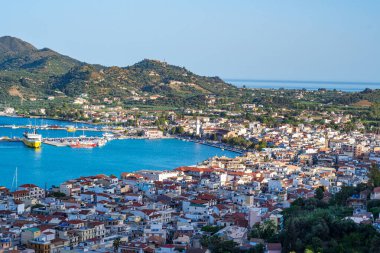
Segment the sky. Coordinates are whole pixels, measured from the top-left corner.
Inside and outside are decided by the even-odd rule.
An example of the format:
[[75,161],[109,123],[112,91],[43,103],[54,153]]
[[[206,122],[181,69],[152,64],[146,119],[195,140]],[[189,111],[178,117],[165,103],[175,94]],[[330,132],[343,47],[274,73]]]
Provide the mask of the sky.
[[129,66],[145,58],[161,60],[176,65],[183,66],[197,74],[239,79],[347,81],[380,82],[380,1],[374,0],[232,0],[70,0],[61,1],[41,0],[10,0],[2,2],[0,14],[0,36],[7,35],[18,37],[40,48],[46,47],[85,62],[102,64],[108,66]]

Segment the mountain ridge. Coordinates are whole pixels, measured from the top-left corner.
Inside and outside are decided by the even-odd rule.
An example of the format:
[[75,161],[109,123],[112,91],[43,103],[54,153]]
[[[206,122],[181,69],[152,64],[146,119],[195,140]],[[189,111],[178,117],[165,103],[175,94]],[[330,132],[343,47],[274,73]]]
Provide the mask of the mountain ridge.
[[[169,96],[186,99],[193,96],[206,95],[226,95],[238,89],[232,85],[226,83],[218,77],[208,77],[197,75],[183,67],[179,67],[157,60],[145,59],[130,66],[121,67],[115,66],[109,67],[96,64],[89,64],[59,53],[48,48],[38,49],[31,44],[15,37],[5,36],[0,38],[0,97],[6,101],[11,97],[18,99],[39,98],[45,98],[57,92],[61,92],[67,96],[73,98],[85,93],[92,99],[100,99],[111,96],[127,101],[146,94],[157,95],[164,97]],[[9,90],[18,91],[13,93]]]

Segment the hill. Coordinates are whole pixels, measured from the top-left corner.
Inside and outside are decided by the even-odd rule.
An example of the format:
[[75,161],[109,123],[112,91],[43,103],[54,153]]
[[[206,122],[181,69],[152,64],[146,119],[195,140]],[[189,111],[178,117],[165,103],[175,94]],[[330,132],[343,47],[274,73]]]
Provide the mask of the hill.
[[146,59],[131,66],[125,67],[109,67],[85,63],[58,53],[48,48],[38,49],[32,45],[17,38],[6,36],[0,38],[0,97],[5,103],[32,98],[44,98],[62,92],[66,97],[73,98],[85,93],[92,99],[101,99],[108,96],[117,97],[124,102],[142,95],[158,95],[162,97],[174,97],[180,100],[185,100],[195,96],[204,95],[221,95],[230,94],[238,89],[217,77],[206,77],[197,75],[182,67],[172,65],[159,61]]

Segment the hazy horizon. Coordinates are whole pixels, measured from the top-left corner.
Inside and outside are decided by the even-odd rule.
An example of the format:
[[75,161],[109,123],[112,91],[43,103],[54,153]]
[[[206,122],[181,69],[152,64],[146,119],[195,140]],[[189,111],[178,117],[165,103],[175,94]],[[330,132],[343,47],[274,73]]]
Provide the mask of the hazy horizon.
[[29,2],[28,0],[4,2],[0,22],[4,24],[0,29],[1,36],[13,36],[28,42],[39,48],[47,47],[58,52],[88,63],[110,66],[129,66],[145,58],[161,60],[176,65],[185,67],[195,73],[208,76],[219,76],[224,79],[267,80],[293,80],[379,83],[378,67],[380,63],[380,24],[377,17],[380,8],[380,2],[347,0],[327,1],[250,1],[246,0],[230,1],[172,1],[168,0],[156,1],[144,0],[140,2],[112,0],[106,2],[85,0],[79,1],[52,2],[45,0]]

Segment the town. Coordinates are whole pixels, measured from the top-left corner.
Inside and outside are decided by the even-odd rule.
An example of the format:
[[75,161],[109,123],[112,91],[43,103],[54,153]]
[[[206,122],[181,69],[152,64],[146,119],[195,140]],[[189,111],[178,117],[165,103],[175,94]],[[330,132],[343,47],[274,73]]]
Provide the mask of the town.
[[[186,252],[219,252],[214,247],[228,247],[222,242],[231,242],[231,246],[223,252],[273,252],[282,252],[290,250],[278,239],[273,241],[273,237],[286,229],[284,211],[304,201],[316,200],[328,204],[341,192],[349,193],[341,203],[347,211],[343,219],[359,226],[364,225],[380,230],[379,208],[380,198],[380,181],[374,182],[374,176],[380,163],[380,135],[358,131],[345,132],[324,126],[307,123],[296,126],[283,124],[273,127],[257,122],[238,121],[219,118],[213,120],[200,116],[175,120],[177,125],[173,131],[184,140],[202,140],[203,144],[216,143],[220,148],[239,147],[241,154],[235,158],[221,157],[212,157],[196,165],[179,167],[169,171],[145,170],[123,173],[119,175],[103,175],[85,176],[63,182],[59,185],[46,188],[29,183],[21,185],[14,189],[0,188],[1,246],[2,251],[33,252],[41,253],[50,252],[152,252],[163,253]],[[337,115],[332,119],[338,123],[351,120],[349,116]],[[261,232],[270,227],[272,238],[266,237]],[[346,190],[360,189],[364,185],[372,185],[358,192]],[[240,143],[228,141],[239,139],[245,140]]]
[[0,253],[347,253],[380,253],[380,24],[379,19],[380,1],[257,1],[178,1],[158,0],[56,1],[41,0],[37,1],[5,1],[1,2],[0,29]]

